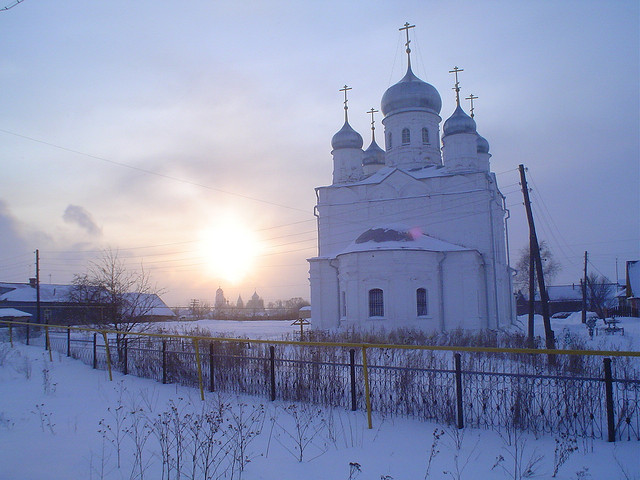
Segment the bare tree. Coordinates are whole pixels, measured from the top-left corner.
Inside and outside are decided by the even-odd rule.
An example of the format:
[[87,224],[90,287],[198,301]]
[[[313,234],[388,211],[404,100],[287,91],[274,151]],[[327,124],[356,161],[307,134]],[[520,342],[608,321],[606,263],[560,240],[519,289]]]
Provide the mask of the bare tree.
[[591,310],[595,311],[599,318],[606,318],[608,309],[615,307],[615,284],[610,282],[608,278],[604,276],[599,276],[592,273],[587,277],[587,300]]
[[[517,273],[515,277],[515,285],[523,292],[529,292],[529,278],[530,256],[529,246],[520,250],[520,255],[516,264]],[[543,272],[546,284],[549,284],[562,268],[560,263],[555,260],[547,242],[543,240],[539,245],[543,266]],[[535,287],[537,292],[537,283]]]
[[75,275],[73,282],[74,286],[70,294],[70,301],[79,304],[83,307],[80,311],[91,312],[82,323],[91,323],[103,326],[122,332],[129,332],[139,327],[159,304],[158,296],[163,293],[151,280],[149,273],[145,271],[142,265],[138,268],[129,268],[125,261],[120,257],[117,251],[106,249],[100,260],[90,263],[87,273]]

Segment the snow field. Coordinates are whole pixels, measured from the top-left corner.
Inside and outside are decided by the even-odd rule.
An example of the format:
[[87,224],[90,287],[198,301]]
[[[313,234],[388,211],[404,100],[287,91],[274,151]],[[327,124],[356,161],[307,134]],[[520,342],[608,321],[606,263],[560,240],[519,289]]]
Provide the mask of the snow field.
[[[205,403],[201,402],[197,390],[114,373],[114,382],[109,382],[106,372],[92,369],[77,361],[55,353],[52,362],[41,348],[1,343],[0,351],[0,479],[85,479],[176,478],[176,431],[182,429],[181,478],[205,478],[197,467],[194,474],[191,456],[195,432],[206,432],[206,414],[213,418],[223,405],[218,432],[210,438],[225,445],[215,463],[219,467],[214,478],[275,479],[423,479],[428,470],[430,479],[505,479],[526,477],[570,479],[623,479],[640,477],[640,464],[638,442],[609,443],[578,438],[540,437],[519,433],[455,428],[404,418],[383,418],[374,414],[372,431],[367,429],[365,413],[273,402],[263,398],[227,396],[207,393]],[[173,438],[169,478],[159,437],[146,425],[163,418],[174,426],[168,429],[167,438]],[[245,461],[232,459],[242,444]],[[117,467],[117,442],[120,446],[121,465]],[[143,469],[136,460],[136,451],[140,452]],[[139,450],[141,439],[145,434],[147,439]],[[527,472],[528,462],[536,463]],[[568,459],[558,466],[563,455]]]

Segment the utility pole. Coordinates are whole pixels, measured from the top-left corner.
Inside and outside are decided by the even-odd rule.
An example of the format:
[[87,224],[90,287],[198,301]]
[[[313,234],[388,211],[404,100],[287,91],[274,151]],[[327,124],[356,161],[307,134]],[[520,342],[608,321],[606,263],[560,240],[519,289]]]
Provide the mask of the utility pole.
[[520,164],[519,167],[522,189],[530,234],[530,256],[534,258],[540,296],[545,333],[545,345],[547,349],[553,349],[555,345],[553,329],[551,330],[548,300],[544,279],[542,262],[531,207],[528,188],[525,175],[524,165]]
[[39,256],[39,251],[37,248],[35,252],[36,258],[36,321],[39,325],[41,322],[41,316],[40,293],[40,279]]
[[528,327],[528,344],[529,348],[534,348],[534,322],[535,308],[534,310],[535,302],[535,261],[533,253],[534,248],[531,236],[530,235],[529,256],[529,304]]
[[586,250],[584,253],[584,275],[582,283],[582,324],[586,323],[587,303],[587,281],[588,283],[587,275],[587,271],[588,253]]

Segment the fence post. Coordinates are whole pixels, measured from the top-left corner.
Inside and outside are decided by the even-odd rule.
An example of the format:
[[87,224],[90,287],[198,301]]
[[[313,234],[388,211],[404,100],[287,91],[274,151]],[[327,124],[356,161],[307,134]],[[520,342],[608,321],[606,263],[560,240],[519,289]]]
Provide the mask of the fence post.
[[26,330],[26,345],[28,346],[30,343],[30,323],[31,322],[27,321]]
[[123,369],[123,373],[124,375],[128,375],[128,337],[125,336],[123,339],[124,347]]
[[52,357],[51,345],[50,343],[49,328],[47,324],[45,327],[45,348],[49,353],[50,362],[54,361],[53,360]]
[[605,397],[606,401],[607,422],[608,430],[608,442],[615,442],[615,426],[613,392],[613,382],[611,364],[611,358],[603,358],[604,366]]
[[355,412],[357,408],[356,395],[356,389],[355,366],[355,349],[351,349],[349,353],[350,353],[350,369],[351,391],[351,410]]
[[271,401],[275,401],[276,397],[276,389],[275,366],[275,346],[269,346],[270,356],[270,374],[271,396]]
[[10,344],[13,349],[14,346],[13,342],[12,325],[10,323],[8,324],[9,332]]
[[196,359],[197,367],[198,380],[200,392],[201,400],[204,401],[205,397],[204,398],[203,379],[202,374],[201,361],[199,347],[199,338],[193,338],[194,347]]
[[209,343],[209,374],[210,378],[209,387],[209,391],[212,392],[214,391],[214,350],[213,343]]
[[110,349],[108,344],[108,340],[106,331],[102,332],[105,345],[105,351],[106,355],[107,365],[109,376],[109,380],[111,381],[113,380],[112,375],[111,360]]
[[371,407],[370,390],[369,381],[367,360],[366,351],[366,346],[362,346],[362,351],[363,373],[364,379],[365,393],[365,397],[367,413],[368,429],[372,429]]
[[162,383],[165,384],[167,383],[167,365],[166,344],[166,340],[163,340],[162,345]]
[[97,335],[95,332],[93,335],[93,369],[96,369],[97,367]]
[[67,357],[70,357],[71,355],[70,350],[71,338],[70,331],[71,333],[71,328],[67,328]]
[[461,358],[461,356],[459,353],[454,353],[455,372],[456,394],[457,416],[457,429],[464,429],[463,409],[462,386]]

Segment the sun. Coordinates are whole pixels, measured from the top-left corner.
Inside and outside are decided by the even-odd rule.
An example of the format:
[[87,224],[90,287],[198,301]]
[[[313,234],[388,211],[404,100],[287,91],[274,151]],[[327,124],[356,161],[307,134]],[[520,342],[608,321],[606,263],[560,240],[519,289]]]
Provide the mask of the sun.
[[233,216],[226,216],[218,219],[210,226],[201,232],[201,253],[205,260],[207,274],[215,278],[227,281],[232,284],[237,284],[242,281],[255,265],[256,259],[262,249],[257,235],[237,218]]

